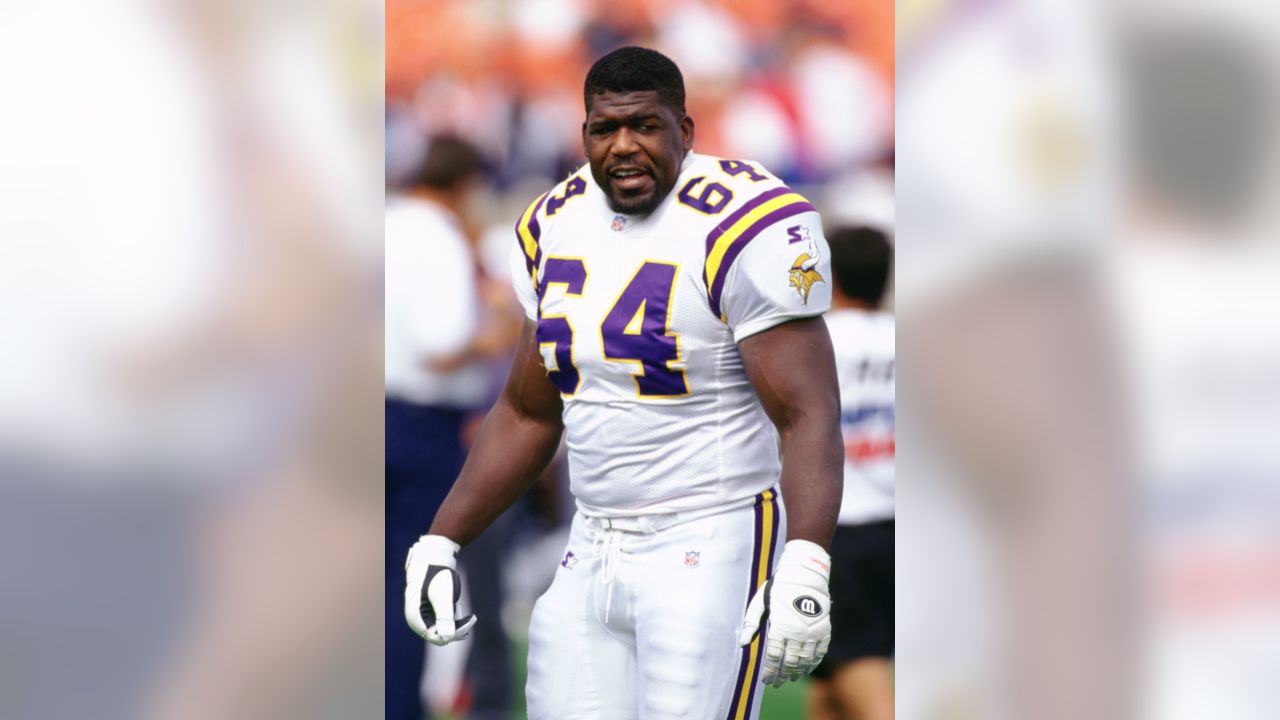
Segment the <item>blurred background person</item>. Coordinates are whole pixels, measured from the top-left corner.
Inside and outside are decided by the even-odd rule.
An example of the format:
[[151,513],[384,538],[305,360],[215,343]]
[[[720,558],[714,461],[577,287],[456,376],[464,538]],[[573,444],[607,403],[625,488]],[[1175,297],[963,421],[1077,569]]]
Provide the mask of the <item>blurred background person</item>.
[[[0,667],[0,717],[13,718],[369,717],[381,704],[381,485],[376,479],[382,453],[379,381],[381,314],[378,155],[380,8],[358,0],[311,6],[196,2],[176,6],[124,1],[69,12],[64,4],[27,4],[0,26],[5,112],[0,124],[3,185],[0,303],[7,346],[0,383]],[[57,63],[32,63],[57,45]]]
[[[465,460],[463,431],[469,413],[484,407],[492,394],[493,374],[489,361],[505,353],[511,342],[501,323],[490,323],[482,300],[481,273],[468,236],[467,209],[481,182],[484,166],[480,152],[470,143],[452,136],[437,136],[427,143],[420,167],[406,188],[387,197],[385,233],[385,396],[386,548],[387,578],[396,578],[408,549],[431,520]],[[423,714],[420,691],[425,644],[398,620],[403,588],[387,584],[386,718],[418,720]],[[506,637],[494,621],[489,635],[477,634],[478,651],[471,653],[477,707],[493,704],[496,716],[506,717],[510,681]],[[464,558],[475,564],[472,607],[496,618],[500,613],[501,590],[496,563],[497,549],[480,546]]]
[[914,689],[902,697],[906,716],[1261,718],[1275,715],[1277,690],[1266,669],[1276,667],[1280,619],[1277,585],[1276,423],[1278,270],[1275,220],[1275,11],[1257,3],[1089,3],[1017,0],[982,4],[913,2],[900,5],[904,68],[899,87],[904,170],[899,178],[903,259],[897,285],[902,326],[906,452],[899,505],[903,519],[902,626],[896,668]]
[[1270,717],[1280,705],[1280,688],[1270,679],[1280,660],[1280,458],[1275,441],[1280,414],[1280,333],[1276,333],[1280,294],[1280,249],[1276,221],[1278,175],[1276,14],[1273,8],[1252,4],[1175,3],[1172,7],[1131,1],[1110,10],[1126,124],[1128,186],[1121,229],[1124,237],[1104,259],[1108,296],[1123,341],[1120,372],[1133,426],[1131,450],[1141,511],[1136,557],[1142,560],[1143,635],[1139,669],[1144,680],[1143,707],[1151,717],[1180,720],[1213,715],[1245,719]]
[[834,349],[841,396],[841,422],[845,448],[844,487],[837,529],[831,545],[832,568],[833,620],[832,641],[826,656],[812,676],[809,706],[813,720],[892,720],[894,716],[894,686],[893,677],[894,621],[895,327],[893,315],[882,309],[892,267],[892,247],[884,231],[868,226],[839,227],[827,237],[832,256],[832,309],[825,317]]

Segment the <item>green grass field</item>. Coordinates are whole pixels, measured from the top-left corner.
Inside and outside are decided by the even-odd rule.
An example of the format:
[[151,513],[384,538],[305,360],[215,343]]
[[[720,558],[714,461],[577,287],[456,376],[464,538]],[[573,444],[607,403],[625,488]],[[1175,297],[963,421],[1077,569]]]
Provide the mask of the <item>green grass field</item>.
[[800,681],[788,683],[780,688],[767,688],[764,695],[764,700],[759,720],[804,720],[807,716],[805,708],[805,689],[808,679]]

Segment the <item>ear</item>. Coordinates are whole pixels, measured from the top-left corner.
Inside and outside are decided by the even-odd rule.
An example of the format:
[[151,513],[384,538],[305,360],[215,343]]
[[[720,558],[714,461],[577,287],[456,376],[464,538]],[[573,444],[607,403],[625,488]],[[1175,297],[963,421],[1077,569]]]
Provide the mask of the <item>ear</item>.
[[680,121],[680,126],[683,138],[683,150],[687,152],[692,149],[694,140],[695,130],[694,122],[690,115],[685,114]]
[[587,133],[587,122],[584,120],[581,127],[582,141],[582,145],[584,157],[589,157],[589,153]]

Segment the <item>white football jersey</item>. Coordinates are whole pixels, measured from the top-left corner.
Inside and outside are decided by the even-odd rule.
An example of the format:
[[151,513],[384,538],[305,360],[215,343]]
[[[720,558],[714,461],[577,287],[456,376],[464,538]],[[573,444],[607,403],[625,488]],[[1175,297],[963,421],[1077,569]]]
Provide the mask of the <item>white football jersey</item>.
[[780,469],[778,438],[746,376],[736,342],[788,320],[822,314],[830,305],[829,254],[818,214],[808,202],[758,165],[688,153],[675,186],[658,208],[645,217],[613,213],[586,165],[535,201],[518,220],[512,284],[529,318],[538,322],[538,338],[547,372],[562,394],[572,491],[583,513],[597,516],[618,516],[698,510],[749,498],[775,485]]
[[826,319],[832,339],[841,394],[841,422],[845,453],[844,486],[839,522],[842,526],[894,518],[895,506],[896,413],[895,408],[895,320],[889,313],[842,309],[831,312]]

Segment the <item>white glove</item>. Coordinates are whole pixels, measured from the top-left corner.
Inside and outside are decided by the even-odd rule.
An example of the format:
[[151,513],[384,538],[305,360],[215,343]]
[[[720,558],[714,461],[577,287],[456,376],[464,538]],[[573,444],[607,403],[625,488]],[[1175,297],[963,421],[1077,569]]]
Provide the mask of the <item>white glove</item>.
[[795,680],[812,671],[826,654],[831,636],[829,583],[830,557],[820,546],[805,540],[792,540],[787,542],[775,572],[748,605],[738,639],[741,647],[750,644],[759,631],[767,613],[766,644],[761,682],[777,687],[790,680]]
[[476,620],[474,614],[455,619],[456,605],[461,593],[460,577],[456,571],[456,554],[461,547],[442,535],[424,535],[411,547],[405,563],[406,583],[404,598],[405,617],[411,629],[430,643],[441,646],[467,637]]

